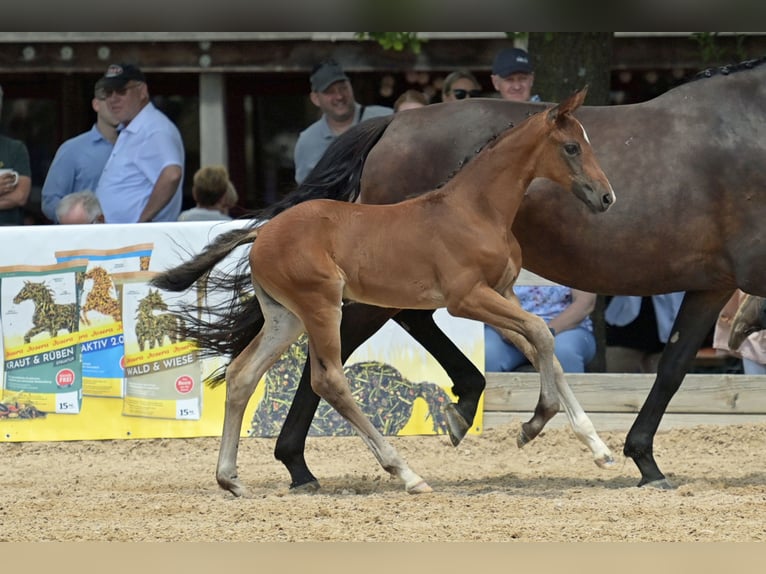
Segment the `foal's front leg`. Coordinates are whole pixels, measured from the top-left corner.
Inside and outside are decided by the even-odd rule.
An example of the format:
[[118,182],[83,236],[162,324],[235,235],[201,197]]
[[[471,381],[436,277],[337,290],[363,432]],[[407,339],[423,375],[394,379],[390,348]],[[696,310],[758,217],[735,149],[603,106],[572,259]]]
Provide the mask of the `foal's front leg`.
[[[591,450],[595,463],[602,468],[615,468],[615,460],[611,451],[597,433],[590,419],[584,411],[565,379],[563,371],[554,354],[555,383],[562,403],[570,425],[577,438]],[[505,337],[525,354],[532,364],[537,369],[538,359],[535,349],[523,335],[507,330],[503,330],[503,336]],[[522,442],[522,436],[519,436],[519,446],[522,447],[527,441]]]
[[510,333],[518,333],[522,338],[516,337],[520,344],[520,350],[528,357],[536,357],[534,364],[540,375],[540,395],[532,418],[522,425],[522,429],[517,441],[519,447],[534,439],[542,430],[547,422],[558,412],[559,405],[556,384],[556,365],[560,373],[561,368],[553,353],[554,345],[553,336],[542,319],[524,310],[510,288],[507,298],[485,285],[474,288],[469,294],[457,298],[448,305],[449,312],[456,316],[461,316],[487,323],[500,329],[506,336]]

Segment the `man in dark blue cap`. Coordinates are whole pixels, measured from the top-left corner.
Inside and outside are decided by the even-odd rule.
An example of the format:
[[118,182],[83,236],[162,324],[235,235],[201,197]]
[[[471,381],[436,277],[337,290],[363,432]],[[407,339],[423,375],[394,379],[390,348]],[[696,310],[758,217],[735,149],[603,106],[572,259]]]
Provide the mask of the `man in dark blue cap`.
[[514,101],[540,101],[539,97],[531,93],[534,80],[534,71],[528,54],[525,50],[518,48],[505,48],[497,53],[493,62],[491,79],[494,87],[503,99]]
[[310,77],[311,88],[310,99],[322,112],[322,117],[303,131],[299,136],[294,150],[295,174],[296,182],[301,183],[317,163],[333,139],[364,119],[392,114],[393,109],[382,106],[364,106],[355,101],[353,89],[348,77],[341,66],[333,60],[327,60],[315,67]]
[[181,211],[184,164],[184,148],[180,132],[173,122],[151,103],[145,76],[139,68],[131,64],[111,64],[102,79],[103,90],[109,110],[120,124],[118,137],[101,175],[96,190],[107,223],[128,223],[158,221],[176,221]]

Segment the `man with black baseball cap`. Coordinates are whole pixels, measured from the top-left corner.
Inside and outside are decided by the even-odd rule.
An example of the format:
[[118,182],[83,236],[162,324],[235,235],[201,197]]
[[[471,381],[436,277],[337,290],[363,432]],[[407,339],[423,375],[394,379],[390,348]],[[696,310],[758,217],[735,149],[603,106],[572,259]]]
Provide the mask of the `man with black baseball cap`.
[[326,60],[314,68],[310,78],[311,91],[310,96],[311,102],[321,110],[322,117],[303,131],[297,140],[294,153],[295,173],[296,182],[301,183],[318,162],[333,139],[364,119],[392,114],[393,109],[382,106],[363,106],[355,101],[353,89],[349,79],[340,65],[333,60]]
[[122,223],[160,221],[176,221],[181,211],[184,164],[184,147],[179,130],[168,117],[155,107],[150,99],[146,79],[142,71],[132,63],[110,64],[103,77],[103,90],[109,110],[120,123],[119,134],[112,153],[107,162],[97,185],[96,190],[107,223]]
[[514,101],[540,101],[539,97],[530,93],[534,82],[534,71],[528,54],[525,50],[518,48],[505,48],[498,52],[493,61],[491,78],[493,85],[503,99]]

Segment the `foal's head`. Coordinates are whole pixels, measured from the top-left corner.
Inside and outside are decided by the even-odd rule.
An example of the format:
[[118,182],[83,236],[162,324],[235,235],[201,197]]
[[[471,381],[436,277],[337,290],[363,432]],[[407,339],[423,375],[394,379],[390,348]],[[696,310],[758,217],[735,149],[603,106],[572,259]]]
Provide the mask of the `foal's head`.
[[540,159],[539,174],[558,183],[567,182],[571,187],[571,191],[594,212],[604,212],[615,202],[615,195],[610,183],[597,162],[583,125],[571,114],[583,103],[587,91],[586,87],[551,109],[544,113],[546,147]]

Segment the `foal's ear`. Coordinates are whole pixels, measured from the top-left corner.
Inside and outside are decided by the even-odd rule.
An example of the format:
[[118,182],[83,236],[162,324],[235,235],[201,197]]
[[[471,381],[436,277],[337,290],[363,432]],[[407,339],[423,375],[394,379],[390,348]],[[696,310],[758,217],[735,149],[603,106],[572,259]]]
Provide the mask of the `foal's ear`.
[[570,113],[577,109],[583,102],[587,94],[588,89],[588,85],[587,85],[553,108],[548,113],[548,120],[552,122],[556,121],[560,115]]

